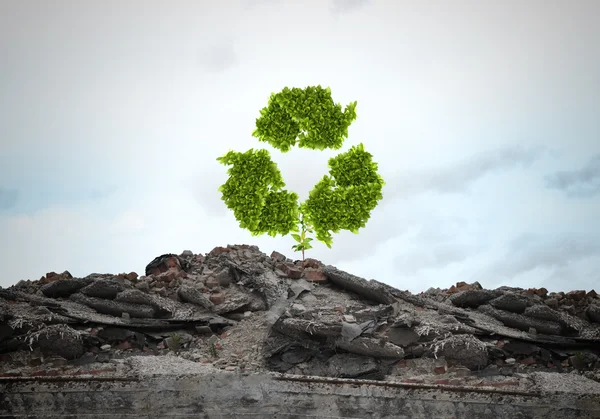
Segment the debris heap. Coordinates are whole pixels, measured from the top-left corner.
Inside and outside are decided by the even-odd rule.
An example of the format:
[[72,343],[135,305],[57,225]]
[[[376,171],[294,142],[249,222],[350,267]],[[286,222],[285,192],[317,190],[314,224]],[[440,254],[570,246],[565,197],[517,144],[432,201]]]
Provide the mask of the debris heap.
[[275,251],[269,257],[254,246],[234,245],[216,248],[205,255],[185,251],[181,255],[167,254],[157,257],[146,266],[145,274],[93,274],[77,279],[68,273],[49,273],[37,281],[23,281],[0,292],[0,377],[100,373],[126,365],[129,358],[172,356],[226,370],[245,373],[269,371],[302,375],[444,384],[479,383],[506,383],[506,378],[526,379],[529,372],[572,372],[600,382],[600,297],[593,291],[549,292],[545,289],[500,288],[486,291],[478,284],[459,283],[449,289],[432,289],[417,296],[374,280],[363,279],[313,259],[294,261]]

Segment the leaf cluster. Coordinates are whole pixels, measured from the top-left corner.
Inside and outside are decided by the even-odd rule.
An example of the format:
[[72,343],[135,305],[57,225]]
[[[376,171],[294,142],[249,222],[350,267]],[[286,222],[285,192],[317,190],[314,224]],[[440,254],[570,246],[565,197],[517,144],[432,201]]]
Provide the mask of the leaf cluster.
[[365,151],[362,143],[330,159],[328,163],[330,170],[315,186],[309,194],[309,198],[301,206],[300,211],[314,229],[317,239],[331,247],[333,241],[331,233],[338,233],[342,229],[357,233],[360,228],[365,227],[371,212],[383,197],[382,190],[385,183],[382,178],[377,172],[378,166],[372,159],[372,155]]
[[342,112],[342,106],[333,102],[330,88],[323,88],[319,85],[303,88],[284,88],[281,92],[271,94],[268,105],[260,111],[260,116],[256,121],[256,129],[252,134],[260,141],[265,142],[283,152],[287,152],[296,144],[301,148],[321,150],[328,148],[339,149],[348,135],[348,127],[356,118],[356,108],[357,102],[350,102]]
[[233,211],[240,227],[248,230],[256,236],[266,233],[273,237],[278,234],[285,235],[292,231],[298,231],[297,221],[299,217],[298,194],[284,190],[285,184],[277,165],[271,159],[268,151],[251,149],[244,153],[232,151],[217,159],[222,164],[231,166],[228,170],[229,178],[219,189],[226,206]]

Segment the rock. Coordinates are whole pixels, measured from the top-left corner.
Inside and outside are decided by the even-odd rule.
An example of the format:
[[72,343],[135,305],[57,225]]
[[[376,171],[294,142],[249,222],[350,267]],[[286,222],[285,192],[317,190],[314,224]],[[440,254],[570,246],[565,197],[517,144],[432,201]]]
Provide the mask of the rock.
[[89,297],[94,297],[106,299],[114,299],[118,293],[124,290],[124,286],[118,282],[114,280],[110,279],[98,279],[93,282],[87,286],[81,289],[81,293],[86,295]]
[[539,304],[541,305],[536,305],[526,308],[524,312],[525,315],[531,317],[543,320],[558,322],[562,321],[562,315],[558,311],[554,310],[548,306]]
[[45,284],[46,284],[59,280],[70,279],[74,278],[73,277],[68,270],[63,272],[64,273],[58,274],[55,272],[50,272],[41,278],[40,279],[40,283]]
[[290,265],[286,263],[282,263],[279,268],[284,272],[286,276],[292,279],[300,279],[302,276],[303,272],[303,268],[292,265]]
[[332,266],[328,265],[323,268],[323,273],[328,277],[330,281],[342,288],[355,293],[367,299],[378,303],[387,304],[392,304],[395,300],[391,294],[387,285],[374,280],[368,281],[364,279],[340,270]]
[[53,298],[67,297],[85,287],[93,282],[93,278],[75,278],[73,279],[67,279],[51,282],[41,287],[40,289],[45,296]]
[[223,304],[225,300],[225,294],[221,293],[222,292],[219,292],[211,294],[209,298],[211,302],[215,305]]
[[596,323],[600,323],[600,305],[596,304],[592,304],[588,307],[587,311],[587,315],[591,321]]
[[402,348],[390,343],[386,342],[382,344],[378,339],[363,337],[359,337],[349,342],[339,338],[334,345],[339,348],[351,353],[359,355],[370,356],[379,358],[402,359],[405,354]]
[[306,268],[303,275],[305,280],[311,282],[322,283],[327,281],[328,277],[320,270],[310,268]]
[[490,301],[498,297],[498,293],[493,291],[483,290],[468,290],[453,294],[449,298],[453,305],[460,307],[471,307],[475,308]]
[[273,251],[270,257],[276,261],[278,262],[282,262],[286,261],[286,256],[276,251]]
[[190,286],[181,286],[178,291],[178,294],[182,301],[197,305],[210,310],[214,309],[214,305],[210,298],[208,297],[197,288]]
[[579,370],[583,370],[593,368],[598,361],[599,357],[595,354],[590,352],[578,352],[578,353],[568,358],[569,364],[575,368]]
[[148,281],[144,280],[145,281],[141,281],[136,284],[135,283],[135,288],[139,290],[144,292],[148,292],[150,289],[150,287]]
[[226,288],[231,284],[232,280],[229,270],[230,269],[225,269],[220,272],[220,273],[216,275],[215,279],[217,280],[219,286]]
[[[213,311],[218,314],[230,313],[244,311],[249,305],[251,300],[250,296],[242,292],[232,290],[226,293],[224,300],[214,307]],[[215,295],[218,295],[214,293],[211,297]]]
[[451,360],[471,370],[476,370],[485,367],[488,362],[488,352],[485,344],[473,336],[469,335],[454,335],[436,342],[431,345],[429,352],[434,356],[443,357],[447,360]]
[[586,291],[584,290],[573,290],[575,291],[571,291],[566,294],[566,297],[574,301],[579,301],[585,298],[586,294]]
[[111,343],[118,342],[133,338],[135,336],[135,332],[127,329],[116,327],[107,327],[98,332],[97,336],[102,339],[106,341]]
[[169,308],[159,302],[157,298],[151,295],[136,289],[126,289],[118,294],[114,301],[127,303],[145,305],[153,307],[155,310],[157,315],[163,316],[172,314]]
[[84,345],[81,336],[77,331],[66,325],[58,324],[49,326],[41,330],[30,335],[29,338],[33,343],[37,345],[44,354],[59,356],[69,360],[81,356],[84,352]]
[[375,358],[366,356],[362,356],[351,354],[335,354],[327,362],[327,374],[332,377],[351,378],[358,378],[379,371],[379,364]]
[[515,328],[527,332],[532,328],[536,329],[537,332],[549,335],[560,335],[562,330],[562,326],[555,322],[537,319],[514,313],[496,309],[489,305],[481,305],[477,310],[501,321],[505,326]]
[[507,311],[514,313],[523,313],[527,307],[528,307],[534,304],[529,297],[524,296],[517,294],[508,292],[490,301],[489,304],[495,308]]
[[195,256],[191,250],[184,250],[181,255],[181,257],[188,258]]
[[95,310],[99,313],[106,314],[114,316],[121,317],[123,313],[128,313],[131,317],[138,318],[153,318],[155,314],[155,310],[150,306],[120,302],[92,297],[88,297],[82,294],[72,294],[70,297],[71,300],[85,305]]
[[388,333],[389,341],[394,344],[403,347],[405,347],[417,342],[420,337],[416,332],[411,329],[407,328],[390,328]]
[[524,342],[513,341],[503,345],[503,349],[511,354],[516,355],[523,355],[528,356],[534,354],[540,353],[540,348],[536,345]]
[[218,290],[220,286],[219,282],[217,278],[210,276],[212,277],[208,277],[205,281],[205,284],[208,289],[214,290]]
[[291,364],[297,364],[308,361],[313,355],[314,351],[299,345],[292,345],[284,351],[281,355],[281,359],[285,362]]
[[183,258],[173,254],[165,254],[157,257],[146,266],[145,273],[146,276],[155,275],[160,275],[161,273],[165,273],[170,270],[174,270],[175,272],[184,271],[188,271],[190,267],[190,263]]

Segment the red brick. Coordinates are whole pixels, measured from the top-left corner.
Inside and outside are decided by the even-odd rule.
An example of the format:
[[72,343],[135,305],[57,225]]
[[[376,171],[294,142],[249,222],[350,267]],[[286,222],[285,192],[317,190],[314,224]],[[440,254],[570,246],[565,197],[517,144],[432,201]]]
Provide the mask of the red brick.
[[280,264],[280,268],[289,278],[294,279],[298,279],[302,278],[303,268],[295,266],[296,265],[291,265],[284,263]]
[[303,264],[304,268],[308,268],[317,269],[323,264],[317,260],[309,258],[303,261]]
[[116,347],[121,350],[126,350],[131,349],[132,346],[130,342],[128,341],[123,341]]
[[520,363],[524,365],[531,365],[536,364],[536,360],[532,357],[529,357],[521,360],[519,360],[519,364]]
[[211,294],[209,298],[212,303],[216,305],[223,303],[225,300],[225,295],[222,293],[219,292]]
[[212,256],[217,256],[224,253],[228,253],[231,252],[231,249],[229,248],[219,246],[217,247],[216,247],[208,254]]
[[406,360],[399,360],[395,365],[400,368],[404,368],[408,366],[408,361]]
[[445,366],[441,366],[439,367],[435,367],[434,370],[435,374],[441,375],[446,373],[446,368]]
[[320,270],[316,270],[308,269],[304,271],[304,277],[307,281],[312,282],[324,282],[328,280],[328,277]]

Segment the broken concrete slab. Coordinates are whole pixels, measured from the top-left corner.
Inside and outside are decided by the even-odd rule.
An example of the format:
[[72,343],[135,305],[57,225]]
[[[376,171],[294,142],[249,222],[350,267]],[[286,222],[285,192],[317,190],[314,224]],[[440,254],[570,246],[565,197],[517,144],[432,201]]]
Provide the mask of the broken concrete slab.
[[374,280],[367,281],[367,280],[340,270],[332,266],[328,265],[323,268],[323,272],[330,280],[332,282],[343,289],[356,293],[364,298],[378,303],[387,304],[391,304],[396,301],[389,291],[388,286]]

